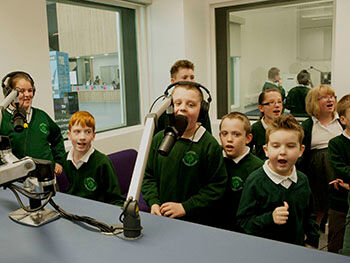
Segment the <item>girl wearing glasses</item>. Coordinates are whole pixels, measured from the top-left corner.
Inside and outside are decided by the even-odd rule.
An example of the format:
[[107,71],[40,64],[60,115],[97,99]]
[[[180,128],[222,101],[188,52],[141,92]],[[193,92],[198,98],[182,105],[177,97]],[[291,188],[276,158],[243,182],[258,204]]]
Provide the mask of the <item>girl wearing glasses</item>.
[[314,198],[314,206],[318,224],[320,225],[322,219],[328,210],[328,184],[333,178],[333,173],[329,164],[327,148],[328,149],[328,141],[339,135],[343,132],[343,128],[339,120],[338,115],[335,110],[336,104],[336,98],[334,90],[328,85],[322,84],[311,89],[306,96],[306,111],[310,116],[307,120],[303,121],[302,125],[305,134],[303,142],[305,146],[305,150],[301,160],[299,169],[303,171],[308,176],[309,182]]
[[249,145],[253,153],[262,160],[266,160],[267,158],[263,149],[263,145],[265,145],[266,141],[266,137],[265,135],[267,126],[272,122],[272,120],[280,116],[283,108],[283,104],[282,95],[278,89],[274,88],[268,88],[259,95],[258,102],[258,108],[260,112],[260,119],[252,125],[252,129],[253,139]]

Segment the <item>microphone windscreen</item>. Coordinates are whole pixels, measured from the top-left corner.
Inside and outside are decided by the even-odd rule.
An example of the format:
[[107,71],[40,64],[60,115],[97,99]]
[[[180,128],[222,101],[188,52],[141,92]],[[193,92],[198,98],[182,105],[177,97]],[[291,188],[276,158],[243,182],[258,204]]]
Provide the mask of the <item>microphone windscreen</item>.
[[175,118],[175,127],[178,132],[178,137],[181,137],[185,131],[187,127],[188,123],[188,120],[186,116],[182,115],[176,115]]

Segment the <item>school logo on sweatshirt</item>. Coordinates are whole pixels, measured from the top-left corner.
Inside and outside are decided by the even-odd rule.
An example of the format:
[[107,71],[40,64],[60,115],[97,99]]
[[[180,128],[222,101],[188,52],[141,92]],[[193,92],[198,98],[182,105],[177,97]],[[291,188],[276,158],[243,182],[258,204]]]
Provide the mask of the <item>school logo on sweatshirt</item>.
[[41,132],[45,134],[48,134],[48,128],[46,124],[45,123],[41,123],[39,126]]
[[96,181],[92,178],[90,177],[88,177],[84,179],[84,185],[87,190],[92,192],[96,190],[97,189],[97,185]]
[[238,191],[243,189],[244,182],[243,181],[240,177],[234,176],[236,177],[232,177],[231,182],[232,190],[234,191]]
[[198,154],[196,152],[192,151],[187,151],[182,160],[185,165],[188,166],[193,166],[198,163],[199,158]]

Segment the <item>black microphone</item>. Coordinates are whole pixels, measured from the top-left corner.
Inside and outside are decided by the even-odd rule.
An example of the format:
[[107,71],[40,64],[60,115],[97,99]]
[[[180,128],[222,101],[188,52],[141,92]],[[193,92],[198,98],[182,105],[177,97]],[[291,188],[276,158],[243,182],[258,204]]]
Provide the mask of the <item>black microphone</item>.
[[164,133],[164,137],[162,142],[159,148],[158,149],[158,153],[164,156],[168,156],[176,141],[177,140],[182,136],[185,131],[187,127],[188,123],[187,117],[183,115],[176,115],[175,117],[175,121],[174,126],[169,126],[165,129]]
[[17,132],[22,132],[24,128],[24,124],[26,123],[26,111],[23,109],[19,107],[16,107],[15,111],[13,113],[12,120],[14,124],[14,131]]
[[312,66],[310,66],[309,69],[312,69],[317,71],[321,73],[322,73],[322,71]]

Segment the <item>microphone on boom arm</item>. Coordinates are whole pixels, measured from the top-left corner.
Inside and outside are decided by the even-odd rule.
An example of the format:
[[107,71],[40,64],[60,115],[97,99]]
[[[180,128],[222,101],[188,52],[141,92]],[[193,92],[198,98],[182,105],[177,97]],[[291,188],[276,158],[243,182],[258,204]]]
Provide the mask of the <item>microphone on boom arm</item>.
[[182,115],[176,115],[174,119],[174,123],[173,125],[169,125],[164,131],[164,136],[161,144],[159,148],[158,149],[158,153],[164,156],[168,156],[176,141],[182,136],[185,131],[187,127],[188,121],[186,116]]

